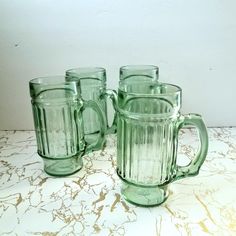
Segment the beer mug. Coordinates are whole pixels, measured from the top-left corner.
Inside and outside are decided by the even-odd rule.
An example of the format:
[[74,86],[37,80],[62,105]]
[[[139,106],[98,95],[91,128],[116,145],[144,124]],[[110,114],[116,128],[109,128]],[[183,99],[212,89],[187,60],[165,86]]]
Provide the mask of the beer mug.
[[[82,168],[82,156],[86,153],[97,148],[103,141],[105,133],[105,119],[101,110],[97,104],[93,101],[83,101],[80,91],[80,86],[79,81],[75,82],[66,82],[64,76],[51,76],[53,77],[38,78],[31,80],[29,83],[34,122],[35,130],[36,134],[38,154],[41,156],[44,162],[44,169],[46,173],[56,176],[66,176],[74,173]],[[82,115],[85,109],[90,108],[97,112],[99,134],[98,138],[93,143],[89,144],[86,143],[84,137],[84,121]]]
[[[117,128],[117,173],[122,181],[121,193],[128,202],[143,206],[154,206],[162,203],[168,198],[168,185],[172,182],[185,177],[197,175],[206,157],[208,149],[208,136],[206,127],[200,115],[196,114],[190,114],[184,115],[180,114],[182,92],[180,87],[171,84],[159,83],[156,81],[134,81],[131,83],[124,83],[121,79],[119,87],[117,101],[115,95],[112,97],[116,106],[118,119]],[[193,126],[198,130],[200,145],[199,149],[196,155],[187,166],[181,166],[177,165],[178,134],[180,129],[186,126]]]
[[[111,127],[109,127],[108,122],[107,112],[106,79],[106,72],[104,68],[96,67],[78,67],[80,68],[70,69],[66,71],[66,81],[80,81],[81,93],[82,98],[86,101],[90,100],[94,101],[99,105],[102,112],[105,118],[106,134],[116,133],[116,120],[114,117]],[[99,118],[96,113],[93,109],[86,109],[83,114],[84,125],[85,139],[88,143],[94,143],[94,140],[96,140],[99,133]],[[101,149],[105,142],[105,136],[100,146],[97,146],[96,150]]]

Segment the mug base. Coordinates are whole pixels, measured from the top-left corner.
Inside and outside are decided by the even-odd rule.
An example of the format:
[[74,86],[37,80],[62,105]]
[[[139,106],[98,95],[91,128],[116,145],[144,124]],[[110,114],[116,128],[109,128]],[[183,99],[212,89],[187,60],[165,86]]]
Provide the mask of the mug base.
[[81,169],[83,165],[82,158],[80,155],[76,155],[65,159],[59,159],[55,160],[44,158],[43,157],[44,165],[44,171],[49,175],[61,177],[71,175],[75,173]]
[[167,185],[161,186],[156,186],[152,187],[142,186],[135,185],[127,182],[122,181],[122,183],[121,192],[125,199],[126,200],[131,203],[139,206],[148,207],[157,206],[161,204],[167,199],[169,194]]

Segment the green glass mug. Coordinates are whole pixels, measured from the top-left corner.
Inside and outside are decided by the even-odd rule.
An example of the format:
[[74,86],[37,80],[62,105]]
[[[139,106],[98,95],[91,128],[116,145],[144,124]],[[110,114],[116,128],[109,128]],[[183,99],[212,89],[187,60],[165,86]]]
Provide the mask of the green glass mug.
[[[117,173],[122,181],[121,193],[126,200],[137,205],[144,206],[154,206],[162,203],[168,198],[168,184],[174,181],[185,177],[197,175],[206,157],[208,149],[208,136],[206,127],[200,115],[195,114],[181,115],[180,113],[182,92],[180,87],[175,85],[158,83],[149,81],[143,82],[144,92],[140,91],[140,83],[136,81],[131,84],[120,82],[117,101],[114,93],[113,99],[116,106],[118,119],[117,130]],[[198,130],[200,143],[200,147],[196,155],[187,166],[177,166],[178,133],[180,129],[186,126],[194,126]]]
[[[127,65],[125,66],[120,67],[119,74],[119,83],[122,83],[124,87],[125,85],[126,87],[126,92],[133,93],[133,92],[137,93],[142,92],[149,92],[150,88],[145,88],[145,83],[147,83],[151,82],[157,84],[158,84],[159,74],[159,69],[157,66],[153,65]],[[109,90],[111,89],[107,90],[106,91],[105,96],[111,98],[113,103],[113,107],[116,112],[116,98],[117,94],[115,90]],[[117,113],[115,112],[114,120],[113,122],[115,127],[117,128]]]
[[[52,76],[50,77],[38,78],[34,79],[29,82],[30,91],[33,114],[37,143],[38,154],[43,158],[45,172],[51,175],[58,176],[64,176],[72,174],[76,172],[82,168],[82,156],[86,153],[97,148],[103,141],[105,133],[105,119],[101,110],[95,101],[84,101],[81,97],[80,86],[79,82],[66,82],[64,76]],[[86,108],[90,108],[97,112],[99,120],[99,126],[100,130],[98,139],[93,143],[88,145],[85,141],[84,136],[84,130],[82,114]]]
[[[82,98],[86,101],[91,100],[95,101],[100,107],[102,111],[105,118],[106,126],[106,134],[116,133],[116,122],[115,115],[111,126],[109,128],[107,114],[106,78],[106,69],[99,67],[77,67],[79,68],[70,69],[66,71],[66,81],[80,81],[81,93]],[[99,133],[99,118],[96,114],[94,110],[90,109],[86,109],[83,114],[85,135],[85,140],[89,143],[94,143],[94,140],[96,140]],[[96,150],[101,149],[105,142],[105,136],[100,146],[97,146]]]

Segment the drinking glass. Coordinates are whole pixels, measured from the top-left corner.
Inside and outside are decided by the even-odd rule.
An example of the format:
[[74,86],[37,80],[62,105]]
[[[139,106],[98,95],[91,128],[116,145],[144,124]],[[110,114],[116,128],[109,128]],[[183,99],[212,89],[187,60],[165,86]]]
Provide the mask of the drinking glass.
[[[118,119],[117,130],[117,173],[122,181],[121,192],[125,199],[132,203],[143,206],[154,206],[162,203],[168,198],[168,184],[174,181],[185,177],[197,175],[206,157],[208,149],[208,136],[206,127],[200,115],[196,114],[191,114],[183,115],[180,113],[182,92],[180,87],[171,84],[159,83],[156,81],[148,81],[142,82],[142,88],[139,80],[130,84],[120,82],[117,101],[114,94],[113,99],[116,106]],[[178,166],[177,161],[178,137],[179,130],[186,126],[194,126],[198,131],[200,146],[195,156],[187,166]]]
[[[100,107],[102,111],[105,118],[106,126],[106,134],[112,133],[116,133],[116,124],[115,117],[112,124],[110,128],[108,124],[107,111],[107,107],[106,84],[106,72],[104,68],[98,67],[81,67],[77,68],[66,70],[66,81],[80,81],[81,93],[83,99],[87,101],[92,100],[96,102]],[[97,138],[99,131],[99,118],[93,109],[86,109],[83,114],[84,123],[85,131],[85,138],[88,143],[93,143]],[[100,146],[97,146],[97,150],[102,148],[105,142],[105,137]]]
[[[66,82],[64,76],[53,76],[51,77],[37,78],[30,81],[29,83],[34,122],[35,130],[36,134],[38,154],[41,156],[44,162],[44,169],[47,174],[58,176],[65,176],[74,173],[82,168],[82,156],[86,153],[97,148],[97,146],[100,146],[104,138],[105,128],[105,119],[101,110],[97,104],[93,101],[83,101],[81,97],[80,86],[79,81],[75,82]],[[84,131],[82,114],[86,108],[92,109],[97,113],[98,121],[99,137],[94,142],[88,145],[84,139]]]

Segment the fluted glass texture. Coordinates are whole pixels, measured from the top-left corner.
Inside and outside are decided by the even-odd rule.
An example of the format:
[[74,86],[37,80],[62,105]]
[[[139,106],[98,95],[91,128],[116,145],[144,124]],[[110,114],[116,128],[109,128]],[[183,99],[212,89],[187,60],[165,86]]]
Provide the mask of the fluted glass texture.
[[121,108],[118,117],[118,141],[117,158],[118,174],[127,181],[140,185],[151,186],[160,185],[170,180],[172,174],[176,153],[176,131],[175,127],[178,116],[179,116],[178,111],[180,104],[180,98],[178,95],[175,105],[171,104],[163,98],[137,97],[131,96],[127,93],[119,89],[118,97],[119,105]]
[[36,102],[32,102],[33,110],[35,125],[36,136],[37,138],[38,152],[41,156],[45,156],[49,158],[64,158],[72,156],[77,154],[79,150],[78,140],[80,140],[80,134],[83,134],[83,130],[81,126],[81,120],[79,123],[77,119],[82,119],[77,115],[80,113],[77,99],[74,100],[56,103],[44,104]]

